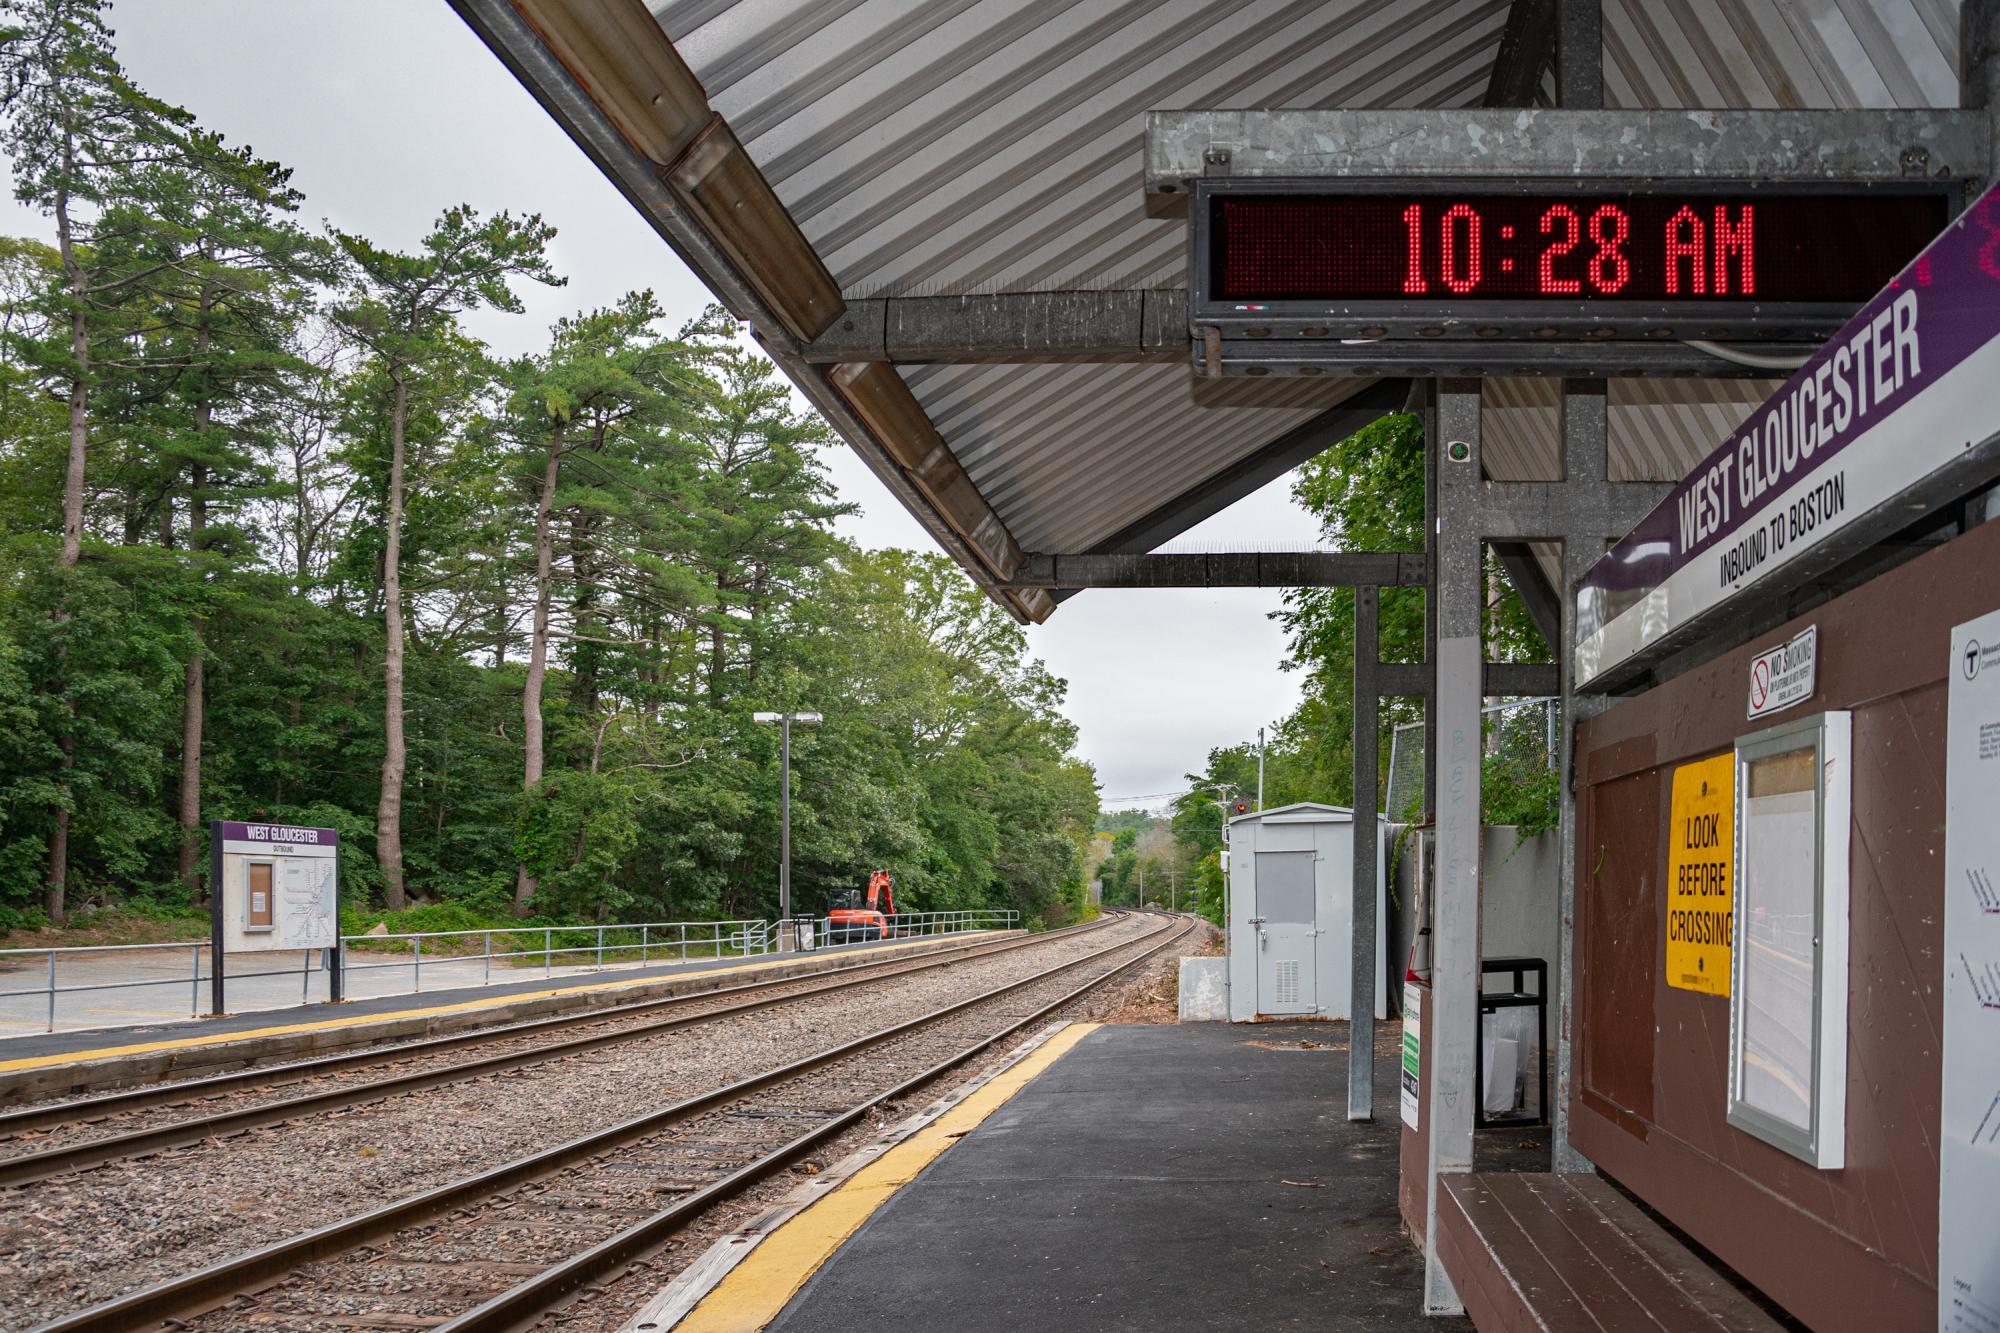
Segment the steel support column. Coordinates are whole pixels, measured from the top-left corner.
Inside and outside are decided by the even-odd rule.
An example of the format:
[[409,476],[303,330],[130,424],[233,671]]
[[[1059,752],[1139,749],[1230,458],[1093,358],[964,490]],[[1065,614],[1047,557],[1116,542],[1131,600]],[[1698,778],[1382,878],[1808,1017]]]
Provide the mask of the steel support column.
[[1989,157],[1982,165],[1987,181],[2000,176],[2000,0],[1962,0],[1960,11],[1960,106],[1986,117],[1989,135]]
[[1601,0],[1557,0],[1559,8],[1556,26],[1556,99],[1559,106],[1569,109],[1602,109],[1604,105],[1602,69],[1603,65],[1602,12]]
[[[1611,535],[1586,528],[1568,531],[1562,543],[1563,588],[1569,593],[1563,604],[1563,632],[1556,644],[1561,684],[1559,741],[1558,956],[1552,963],[1556,998],[1555,1049],[1556,1073],[1550,1111],[1553,1150],[1552,1169],[1558,1172],[1588,1172],[1593,1164],[1569,1142],[1569,1095],[1573,1070],[1574,928],[1578,819],[1573,767],[1577,724],[1607,706],[1602,696],[1577,697],[1573,669],[1577,636],[1573,589],[1607,549]],[[1608,490],[1608,421],[1606,387],[1602,381],[1564,381],[1560,414],[1561,445],[1566,483],[1588,493]]]
[[[1429,1313],[1461,1313],[1463,1306],[1436,1251],[1438,1176],[1471,1170],[1478,1019],[1483,662],[1483,559],[1480,466],[1480,381],[1453,379],[1441,383],[1437,410],[1438,439],[1429,459],[1437,487],[1436,575],[1431,594],[1436,602],[1437,647],[1431,707],[1437,719],[1436,866],[1432,899],[1432,981],[1429,1036],[1430,1088],[1425,1114],[1427,1149],[1425,1310]],[[1450,461],[1454,445],[1467,446],[1462,461]]]
[[1383,961],[1376,943],[1377,903],[1373,889],[1380,857],[1379,786],[1379,688],[1377,683],[1379,590],[1372,585],[1355,588],[1353,722],[1352,875],[1350,1024],[1347,1069],[1347,1118],[1353,1122],[1373,1119],[1374,1017],[1376,978]]
[[[1573,1069],[1572,1029],[1575,949],[1574,932],[1577,819],[1573,767],[1576,726],[1583,718],[1574,690],[1573,669],[1576,629],[1573,589],[1606,547],[1606,542],[1571,529],[1562,542],[1559,634],[1549,642],[1557,658],[1560,686],[1558,749],[1558,950],[1552,966],[1556,1002],[1554,1106],[1543,1108],[1552,1126],[1552,1171],[1577,1173],[1591,1171],[1592,1163],[1569,1142],[1569,1094]],[[1565,482],[1574,488],[1608,489],[1608,401],[1603,381],[1565,380],[1562,386],[1559,430]],[[1559,0],[1557,75],[1559,105],[1576,108],[1603,107],[1602,0]],[[1587,703],[1588,714],[1602,710],[1601,699]]]

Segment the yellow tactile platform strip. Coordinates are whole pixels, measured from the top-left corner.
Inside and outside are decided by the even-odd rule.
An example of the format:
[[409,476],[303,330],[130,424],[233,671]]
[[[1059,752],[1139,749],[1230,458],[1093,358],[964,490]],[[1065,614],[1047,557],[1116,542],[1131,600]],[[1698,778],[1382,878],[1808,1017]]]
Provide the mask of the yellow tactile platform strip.
[[845,1182],[768,1234],[709,1291],[675,1327],[676,1333],[754,1333],[776,1318],[806,1281],[882,1206],[961,1137],[975,1128],[1100,1025],[1075,1022],[976,1089],[957,1104],[848,1178]]
[[[753,973],[800,962],[800,955],[786,955],[757,962],[545,989],[492,995],[445,1005],[373,1013],[309,1022],[243,1029],[4,1060],[0,1060],[0,1074],[120,1057],[202,1047],[272,1037],[340,1029],[459,1013],[554,998],[660,984],[684,977],[705,978]],[[900,945],[887,944],[841,953],[845,959],[899,951]],[[837,969],[805,976],[831,975]],[[961,938],[969,941],[977,936],[969,934]]]

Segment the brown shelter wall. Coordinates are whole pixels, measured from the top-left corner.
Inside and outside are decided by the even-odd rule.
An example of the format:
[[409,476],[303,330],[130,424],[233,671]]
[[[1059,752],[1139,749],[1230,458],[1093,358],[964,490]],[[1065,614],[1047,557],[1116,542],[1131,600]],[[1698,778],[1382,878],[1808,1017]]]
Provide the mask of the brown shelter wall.
[[[1950,627],[2000,606],[2000,522],[1959,537],[1733,652],[1614,707],[1578,728],[1576,1078],[1571,1093],[1572,1141],[1603,1169],[1815,1329],[1928,1328],[1936,1319],[1946,686]],[[1729,1000],[1669,987],[1662,976],[1667,825],[1673,767],[1731,749],[1738,736],[1829,708],[1853,712],[1848,1068],[1844,1170],[1820,1171],[1726,1123]],[[1749,660],[1811,624],[1820,626],[1817,694],[1777,716],[1746,722]]]

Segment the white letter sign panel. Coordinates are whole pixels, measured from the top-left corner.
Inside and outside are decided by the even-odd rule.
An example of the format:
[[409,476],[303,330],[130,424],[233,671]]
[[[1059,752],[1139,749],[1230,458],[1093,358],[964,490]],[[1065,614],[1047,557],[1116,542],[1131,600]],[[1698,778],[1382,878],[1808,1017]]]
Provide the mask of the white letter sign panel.
[[1944,1333],[1988,1333],[2000,1325],[2000,1231],[1996,1230],[1995,1200],[2000,1198],[2000,819],[1995,818],[1995,793],[2000,791],[2000,610],[1955,628],[1952,635],[1948,698],[1944,913],[1944,1012],[1939,1215],[1939,1329]]

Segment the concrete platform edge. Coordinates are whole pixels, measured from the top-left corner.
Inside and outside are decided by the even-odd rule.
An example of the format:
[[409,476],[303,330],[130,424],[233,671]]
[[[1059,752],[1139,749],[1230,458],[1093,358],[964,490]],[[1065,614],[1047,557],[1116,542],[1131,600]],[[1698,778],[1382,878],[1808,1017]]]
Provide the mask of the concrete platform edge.
[[[706,993],[746,979],[744,972],[754,967],[756,980],[780,980],[824,974],[884,961],[874,950],[863,953],[840,953],[775,965],[766,959],[664,977],[589,982],[540,990],[521,998],[463,990],[407,997],[415,1004],[432,1004],[379,1017],[362,1014],[343,1019],[339,1006],[314,1006],[328,1017],[237,1034],[228,1032],[110,1043],[103,1049],[146,1048],[95,1058],[90,1050],[18,1061],[23,1067],[0,1070],[0,1108],[45,1098],[133,1086],[180,1074],[211,1073],[264,1060],[305,1058],[360,1046],[445,1035],[465,1030],[652,999]],[[950,936],[882,947],[917,958],[969,943],[967,936]],[[145,1029],[107,1029],[140,1038]],[[996,940],[1024,932],[988,932]]]
[[691,1265],[668,1283],[620,1329],[620,1333],[662,1333],[675,1327],[771,1234],[814,1203],[837,1190],[862,1169],[945,1114],[1026,1059],[1071,1024],[1059,1021],[1048,1024],[1005,1060],[933,1102],[800,1185],[738,1231],[718,1239]]

